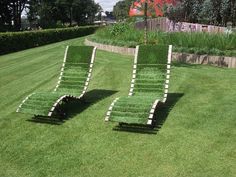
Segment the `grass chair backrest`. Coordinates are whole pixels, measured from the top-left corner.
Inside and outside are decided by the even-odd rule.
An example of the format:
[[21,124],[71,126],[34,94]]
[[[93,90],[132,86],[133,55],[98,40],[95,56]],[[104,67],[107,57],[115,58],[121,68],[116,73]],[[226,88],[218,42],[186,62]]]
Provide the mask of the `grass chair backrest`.
[[167,86],[166,85],[166,80],[170,77],[166,76],[170,73],[168,73],[168,69],[170,68],[170,58],[169,54],[171,53],[171,46],[165,45],[140,45],[142,46],[137,46],[134,68],[134,73],[135,77],[131,95],[140,96],[148,96],[152,95],[156,97],[160,96],[160,97],[164,96],[163,92],[164,93]]
[[53,91],[67,93],[73,95],[79,96],[81,93],[86,91],[91,75],[93,62],[94,62],[95,48],[91,46],[68,46],[66,50],[64,58],[64,62],[62,67],[60,76],[58,84],[55,90]]

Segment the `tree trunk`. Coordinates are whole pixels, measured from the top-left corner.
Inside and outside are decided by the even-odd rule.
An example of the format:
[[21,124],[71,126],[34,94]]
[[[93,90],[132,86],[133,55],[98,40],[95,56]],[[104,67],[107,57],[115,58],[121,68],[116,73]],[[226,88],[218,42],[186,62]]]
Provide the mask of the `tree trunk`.
[[70,26],[72,26],[72,5],[70,8]]
[[24,8],[24,6],[22,6],[22,2],[20,1],[15,1],[13,4],[13,16],[14,28],[16,31],[20,31],[21,27],[21,14]]
[[17,5],[17,26],[16,27],[17,31],[20,31],[21,27],[21,8],[22,4],[20,0]]
[[231,3],[231,16],[232,26],[236,26],[236,1],[234,0],[232,0]]
[[144,33],[144,44],[147,45],[147,39],[148,41],[147,36],[147,25],[148,27],[147,20],[147,4],[148,6],[147,1],[145,1],[145,5],[144,14],[144,20],[145,24]]

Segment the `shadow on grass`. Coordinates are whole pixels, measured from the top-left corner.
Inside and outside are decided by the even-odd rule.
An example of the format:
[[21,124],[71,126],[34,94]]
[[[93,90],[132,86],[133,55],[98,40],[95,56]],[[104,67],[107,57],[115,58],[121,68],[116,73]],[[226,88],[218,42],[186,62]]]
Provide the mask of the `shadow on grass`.
[[168,96],[168,98],[165,104],[160,105],[156,110],[154,114],[153,123],[153,125],[151,126],[142,125],[130,124],[120,124],[117,126],[113,128],[113,130],[118,131],[123,131],[135,133],[150,134],[157,134],[157,133],[161,128],[164,124],[167,119],[169,114],[175,105],[181,98],[185,94],[181,93],[169,93]]
[[83,99],[77,100],[79,99],[72,99],[72,98],[63,103],[60,107],[61,112],[63,112],[63,116],[60,116],[60,118],[56,117],[48,117],[36,116],[31,119],[27,120],[28,121],[36,123],[42,123],[56,125],[61,125],[66,121],[74,117],[82,112],[92,105],[107,97],[108,97],[116,93],[118,91],[108,90],[99,90],[95,89],[97,90],[92,90],[88,92],[84,95]]
[[169,93],[168,96],[166,103],[162,105],[158,110],[158,107],[154,115],[154,126],[156,130],[162,129],[161,128],[165,122],[168,117],[169,114],[176,104],[184,95],[183,93]]

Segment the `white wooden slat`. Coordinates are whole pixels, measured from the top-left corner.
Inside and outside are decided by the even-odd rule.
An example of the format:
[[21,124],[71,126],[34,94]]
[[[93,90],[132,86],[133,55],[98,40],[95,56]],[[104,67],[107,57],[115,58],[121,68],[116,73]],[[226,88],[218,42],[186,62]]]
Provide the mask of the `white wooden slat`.
[[153,107],[150,112],[150,114],[154,114],[155,110]]
[[91,61],[92,65],[94,63],[95,59],[95,58],[97,47],[94,47],[92,56]]
[[109,120],[109,116],[106,116],[105,119],[106,122],[110,121]]
[[147,125],[151,125],[152,124],[152,120],[156,109],[156,107],[158,104],[159,100],[155,100],[155,101],[152,106],[149,114]]
[[137,63],[138,58],[139,46],[136,46],[135,55],[134,61],[134,65],[138,64]]
[[67,59],[67,57],[69,46],[67,46],[65,52],[62,66],[60,75],[58,81],[58,82],[54,90],[54,92],[56,92],[61,82],[61,79],[63,75],[64,71],[65,64]]
[[108,122],[109,121],[112,110],[115,104],[119,99],[120,98],[116,98],[115,101],[114,99],[110,106],[105,118],[105,121]]
[[148,120],[147,125],[152,125],[152,120]]
[[153,114],[150,114],[149,117],[149,119],[152,119],[153,118]]
[[22,102],[17,109],[16,112],[19,112],[21,107],[22,107],[25,102],[33,95],[36,93],[31,93],[33,94],[28,95]]
[[132,87],[130,90],[130,92],[131,94],[134,90]]
[[162,102],[165,103],[167,99],[168,98],[163,98]]
[[169,45],[168,56],[168,64],[171,64],[172,56],[172,50],[173,46],[171,45]]

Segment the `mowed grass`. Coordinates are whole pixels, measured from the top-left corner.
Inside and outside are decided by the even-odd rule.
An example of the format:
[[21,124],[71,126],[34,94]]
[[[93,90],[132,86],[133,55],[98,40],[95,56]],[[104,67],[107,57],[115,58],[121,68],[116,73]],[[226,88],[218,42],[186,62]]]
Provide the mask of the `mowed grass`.
[[83,43],[84,37],[7,55],[0,56],[0,135],[1,139],[0,148],[0,177],[7,177],[43,177],[47,176],[64,177],[72,177],[101,176],[105,177],[122,176],[164,177],[168,176],[219,177],[227,177],[236,176],[236,70],[194,65],[175,64],[172,68],[170,87],[169,104],[158,114],[159,126],[153,135],[142,131],[137,132],[125,131],[115,131],[116,123],[105,123],[104,118],[107,110],[113,99],[118,96],[127,96],[130,86],[133,57],[98,51],[93,76],[89,88],[90,92],[86,96],[87,103],[74,105],[73,116],[63,124],[59,125],[36,123],[30,121],[32,116],[14,113],[17,107],[25,96],[36,91],[51,91],[55,87],[63,59],[64,50],[67,44],[79,45]]

